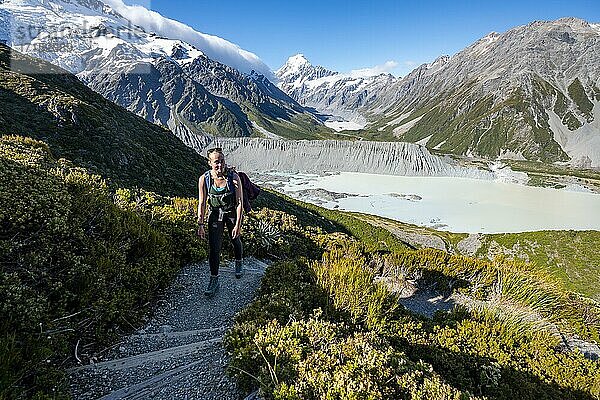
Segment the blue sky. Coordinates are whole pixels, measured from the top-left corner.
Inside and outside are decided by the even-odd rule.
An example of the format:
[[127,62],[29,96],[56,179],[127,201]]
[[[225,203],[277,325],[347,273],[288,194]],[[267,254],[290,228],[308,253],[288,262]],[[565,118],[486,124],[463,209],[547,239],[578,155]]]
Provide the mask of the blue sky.
[[343,72],[380,65],[393,60],[398,65],[389,72],[402,77],[419,64],[432,61],[440,55],[452,55],[492,31],[503,32],[515,26],[526,24],[534,20],[551,20],[567,16],[573,16],[600,23],[600,0],[490,1],[411,1],[385,0],[377,1],[355,0],[313,0],[293,1],[257,0],[251,1],[193,0],[146,0],[139,3],[168,17],[187,24],[201,32],[222,37],[257,55],[275,71],[292,55],[302,53],[314,64]]

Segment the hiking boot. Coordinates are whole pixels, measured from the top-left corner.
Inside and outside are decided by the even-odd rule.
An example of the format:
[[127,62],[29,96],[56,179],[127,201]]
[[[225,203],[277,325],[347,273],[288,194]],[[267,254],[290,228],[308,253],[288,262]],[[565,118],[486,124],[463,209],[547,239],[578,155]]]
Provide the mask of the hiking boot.
[[211,275],[209,283],[207,288],[204,293],[207,296],[211,297],[217,293],[219,289],[220,286],[218,280],[218,275],[216,276]]
[[235,260],[235,276],[238,280],[239,279],[242,277],[243,273],[243,267],[242,260]]

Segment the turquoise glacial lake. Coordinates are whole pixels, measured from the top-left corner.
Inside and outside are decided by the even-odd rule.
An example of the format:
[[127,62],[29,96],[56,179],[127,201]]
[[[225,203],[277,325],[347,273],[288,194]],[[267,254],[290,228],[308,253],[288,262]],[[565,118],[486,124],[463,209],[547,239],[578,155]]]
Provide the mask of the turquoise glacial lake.
[[577,186],[560,189],[533,187],[520,184],[489,180],[446,177],[418,177],[394,176],[341,172],[343,173],[322,176],[309,174],[290,174],[278,183],[276,175],[270,183],[278,184],[278,189],[293,197],[329,208],[368,213],[404,222],[453,232],[482,233],[518,232],[544,230],[600,230],[600,196]]

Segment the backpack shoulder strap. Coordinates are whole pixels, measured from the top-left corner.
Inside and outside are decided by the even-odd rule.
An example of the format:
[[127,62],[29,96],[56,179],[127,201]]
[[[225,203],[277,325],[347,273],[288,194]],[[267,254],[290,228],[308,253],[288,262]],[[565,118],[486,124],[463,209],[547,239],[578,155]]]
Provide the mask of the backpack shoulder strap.
[[231,193],[235,193],[234,176],[234,172],[231,170],[228,171],[227,179],[227,183],[229,187]]
[[210,170],[204,173],[205,185],[206,192],[208,195],[210,187],[211,183],[211,177]]

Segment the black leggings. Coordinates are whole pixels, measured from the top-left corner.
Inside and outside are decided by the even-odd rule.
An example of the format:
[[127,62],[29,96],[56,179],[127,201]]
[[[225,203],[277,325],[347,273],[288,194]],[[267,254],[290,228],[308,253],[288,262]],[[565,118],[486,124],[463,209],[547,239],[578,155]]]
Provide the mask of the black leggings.
[[219,261],[223,238],[224,226],[227,225],[227,229],[229,233],[229,237],[233,245],[235,258],[237,260],[242,260],[243,246],[239,235],[236,239],[231,239],[231,233],[235,225],[237,217],[235,210],[224,213],[222,221],[218,221],[219,209],[212,209],[209,215],[208,222],[209,257],[209,262],[211,275],[218,275],[219,269]]

